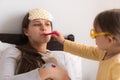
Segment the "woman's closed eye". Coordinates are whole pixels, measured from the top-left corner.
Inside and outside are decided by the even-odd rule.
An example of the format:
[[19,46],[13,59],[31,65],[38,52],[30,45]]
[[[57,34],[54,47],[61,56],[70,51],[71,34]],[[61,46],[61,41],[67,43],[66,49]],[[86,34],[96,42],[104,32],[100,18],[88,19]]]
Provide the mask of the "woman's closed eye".
[[51,23],[45,23],[46,26],[51,26]]
[[44,79],[47,80],[55,80],[51,78],[46,78],[48,79]]
[[49,23],[42,24],[38,23],[34,24],[33,25],[33,26],[38,27],[40,27],[44,25],[47,26],[51,26],[51,24]]
[[37,24],[33,24],[33,26],[42,26],[42,24],[36,23]]

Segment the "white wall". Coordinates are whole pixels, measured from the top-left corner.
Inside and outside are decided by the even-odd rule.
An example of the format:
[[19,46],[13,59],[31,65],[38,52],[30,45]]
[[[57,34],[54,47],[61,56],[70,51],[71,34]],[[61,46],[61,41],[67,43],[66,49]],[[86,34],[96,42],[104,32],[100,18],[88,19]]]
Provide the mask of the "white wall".
[[[120,1],[118,0],[0,0],[0,33],[21,33],[20,28],[21,30],[21,23],[24,16],[29,9],[39,7],[45,8],[47,10],[54,16],[54,20],[53,25],[55,30],[59,30],[60,31],[65,35],[69,34],[71,33],[75,35],[75,38],[76,42],[87,43],[85,44],[91,45],[95,45],[93,40],[89,37],[89,31],[91,27],[92,29],[92,23],[96,14],[104,10],[112,8],[120,8],[120,4],[119,6]],[[81,58],[79,60],[80,64],[82,62],[81,66],[78,66],[78,70],[80,70],[79,67],[82,67],[83,80],[95,80],[96,72],[97,72],[98,64],[97,62],[88,60]]]

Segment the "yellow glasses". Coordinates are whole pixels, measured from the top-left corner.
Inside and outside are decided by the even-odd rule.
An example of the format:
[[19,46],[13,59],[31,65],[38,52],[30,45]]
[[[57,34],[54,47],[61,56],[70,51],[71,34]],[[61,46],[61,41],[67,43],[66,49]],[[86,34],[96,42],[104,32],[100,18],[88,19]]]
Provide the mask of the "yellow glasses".
[[94,37],[105,35],[109,34],[111,33],[105,32],[97,32],[93,29],[91,29],[90,31],[90,35],[92,38],[96,38]]

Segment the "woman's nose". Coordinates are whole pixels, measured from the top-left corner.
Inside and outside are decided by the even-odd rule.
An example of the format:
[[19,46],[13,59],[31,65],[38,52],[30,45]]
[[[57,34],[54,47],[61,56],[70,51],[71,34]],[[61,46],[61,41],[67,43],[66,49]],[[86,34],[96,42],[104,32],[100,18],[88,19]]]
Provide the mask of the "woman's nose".
[[47,28],[44,24],[40,29],[43,31],[45,31]]

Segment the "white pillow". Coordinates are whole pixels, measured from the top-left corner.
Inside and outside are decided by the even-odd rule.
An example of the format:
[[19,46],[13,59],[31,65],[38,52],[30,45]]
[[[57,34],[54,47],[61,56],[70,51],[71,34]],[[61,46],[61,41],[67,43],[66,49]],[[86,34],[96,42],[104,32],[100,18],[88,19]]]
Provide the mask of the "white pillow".
[[2,53],[2,52],[8,48],[11,47],[15,47],[15,45],[13,44],[11,44],[0,41],[0,57]]

